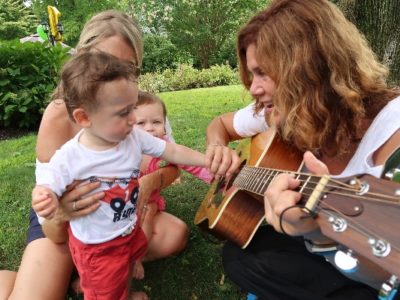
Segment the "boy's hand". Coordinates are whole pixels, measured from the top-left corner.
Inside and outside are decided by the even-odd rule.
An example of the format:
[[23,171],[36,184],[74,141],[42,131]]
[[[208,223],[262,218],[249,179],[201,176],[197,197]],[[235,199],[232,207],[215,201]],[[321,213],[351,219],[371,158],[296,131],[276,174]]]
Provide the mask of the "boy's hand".
[[32,190],[32,206],[35,212],[41,217],[45,218],[49,220],[53,218],[55,214],[56,210],[58,206],[58,200],[55,194],[49,189],[45,187],[37,186]]
[[222,176],[228,177],[232,175],[234,171],[238,169],[241,163],[240,157],[238,155],[234,150],[226,146],[213,144],[208,146],[206,152],[206,165],[208,170],[213,174],[215,179],[219,179]]

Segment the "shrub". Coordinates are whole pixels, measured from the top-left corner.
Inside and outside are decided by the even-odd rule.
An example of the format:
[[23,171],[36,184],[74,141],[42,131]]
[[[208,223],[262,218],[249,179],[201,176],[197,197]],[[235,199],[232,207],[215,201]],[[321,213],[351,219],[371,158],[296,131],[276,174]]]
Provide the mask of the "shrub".
[[[163,73],[157,72],[153,72],[155,73],[148,73],[141,75],[140,76],[139,81],[139,85],[141,89],[154,93],[156,93],[162,91],[167,91],[169,90],[166,83]],[[164,71],[164,73],[171,70],[167,69],[169,70]]]
[[238,84],[239,82],[237,73],[232,71],[232,69],[227,65],[215,65],[208,69],[203,69],[200,73],[198,79],[202,83],[203,87],[209,87],[225,85],[229,85]]
[[209,87],[224,85],[233,85],[239,83],[238,73],[227,65],[216,65],[208,69],[198,70],[187,64],[181,64],[175,69],[167,69],[162,72],[148,73],[140,76],[139,84],[142,89],[153,92],[157,92],[181,90],[194,88]]
[[171,71],[166,70],[163,74],[165,78],[167,86],[168,86],[169,90],[178,90],[189,89],[199,87],[197,83],[198,83],[199,71],[195,69],[190,65],[186,64],[182,64],[177,67],[177,69],[171,72]]
[[60,46],[50,47],[40,43],[21,43],[18,40],[9,42],[0,42],[0,127],[14,127],[34,129],[40,122],[41,116],[50,96],[56,85],[58,72],[62,63],[67,57],[67,49]]

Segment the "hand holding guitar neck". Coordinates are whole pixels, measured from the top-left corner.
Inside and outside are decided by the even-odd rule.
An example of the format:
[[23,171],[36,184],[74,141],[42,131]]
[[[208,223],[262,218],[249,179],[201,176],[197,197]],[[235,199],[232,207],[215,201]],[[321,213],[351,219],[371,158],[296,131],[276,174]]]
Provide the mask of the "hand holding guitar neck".
[[[268,186],[264,198],[264,204],[267,223],[273,226],[276,231],[285,233],[294,236],[312,234],[312,240],[319,243],[328,243],[326,237],[318,235],[318,225],[312,217],[299,204],[302,198],[303,186],[299,187],[301,184],[299,174],[287,174],[283,173],[275,177]],[[304,163],[311,174],[322,175],[328,175],[329,171],[325,164],[318,160],[310,151],[304,152]]]

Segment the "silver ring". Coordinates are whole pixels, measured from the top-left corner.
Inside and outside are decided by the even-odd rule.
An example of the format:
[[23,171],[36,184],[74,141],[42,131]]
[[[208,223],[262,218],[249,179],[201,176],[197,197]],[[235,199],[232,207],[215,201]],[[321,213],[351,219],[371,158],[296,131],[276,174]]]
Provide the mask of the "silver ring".
[[78,210],[76,206],[78,200],[74,200],[73,202],[72,209],[73,207],[73,211],[77,211]]
[[144,210],[147,210],[147,205],[146,203],[143,207]]

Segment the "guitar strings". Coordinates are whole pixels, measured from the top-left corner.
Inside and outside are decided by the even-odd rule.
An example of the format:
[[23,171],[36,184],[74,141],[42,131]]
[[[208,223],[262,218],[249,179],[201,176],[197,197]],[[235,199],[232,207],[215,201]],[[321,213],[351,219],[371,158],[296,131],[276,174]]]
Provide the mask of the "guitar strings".
[[[248,169],[261,169],[265,172],[255,174],[258,176],[268,177],[265,182],[263,182],[258,178],[248,178],[252,177],[247,174],[239,174],[235,180],[234,184],[238,182],[242,179],[247,180],[248,183],[251,179],[255,179],[250,183],[253,185],[257,184],[264,183],[262,191],[257,190],[257,194],[263,196],[266,188],[272,180],[278,175],[284,173],[292,174],[297,175],[297,179],[301,182],[300,186],[304,190],[315,190],[314,188],[310,188],[305,185],[301,185],[302,183],[318,185],[319,181],[309,180],[309,178],[318,178],[320,180],[321,176],[312,175],[307,173],[284,171],[274,169],[270,169],[257,167],[244,166]],[[329,178],[330,184],[325,185],[326,190],[323,191],[333,194],[345,196],[349,196],[344,192],[356,192],[360,190],[351,185],[342,182],[336,179]],[[360,199],[367,200],[375,202],[381,202],[386,200],[395,204],[400,204],[400,198],[395,196],[374,192],[368,192],[369,197],[366,196],[366,194],[362,195],[352,195]],[[300,176],[304,176],[308,177],[307,181],[299,179]],[[336,189],[341,189],[341,192],[337,191],[331,191],[328,189]],[[371,198],[372,195],[382,199]],[[273,177],[270,179],[271,175]]]
[[[377,233],[372,230],[366,228],[366,227],[356,220],[351,218],[346,217],[345,215],[334,207],[329,205],[326,206],[330,207],[331,210],[336,213],[340,216],[346,219],[348,227],[349,227],[355,231],[360,233],[368,238],[372,238],[379,239],[385,241],[387,241],[379,236],[381,235]],[[390,243],[392,249],[396,250],[398,253],[400,250],[400,248],[396,245],[392,243]],[[329,216],[335,216],[334,214],[325,209],[321,211]]]
[[[309,218],[313,218],[317,215],[322,213],[331,216],[337,217],[339,216],[343,218],[347,221],[347,226],[357,232],[363,236],[367,237],[367,243],[370,238],[377,239],[381,241],[387,242],[388,241],[381,237],[381,235],[374,231],[367,228],[355,219],[350,218],[345,215],[339,210],[334,207],[328,203],[324,202],[324,205],[328,208],[333,211],[331,212],[325,208],[319,208],[318,212],[309,210],[302,205],[294,205],[286,208],[281,214],[279,219],[279,223],[281,230],[284,234],[287,234],[283,226],[283,217],[284,213],[290,209],[296,208],[296,207],[308,210]],[[392,242],[390,244],[391,249],[399,253],[400,249],[397,245]],[[398,241],[394,238],[394,242]],[[322,204],[321,200],[319,203]]]
[[[298,172],[286,171],[256,167],[246,166],[244,172],[240,172],[235,180],[234,184],[238,182],[245,183],[253,187],[260,187],[260,182],[262,187],[261,191],[257,190],[258,194],[263,195],[270,182],[278,175],[282,173],[288,173],[296,175],[298,180],[300,180],[300,187],[303,183],[301,194],[304,196],[310,196],[315,191],[319,192],[320,195],[327,193],[342,196],[370,201],[375,203],[388,202],[388,200],[392,204],[399,204],[399,197],[373,192],[368,192],[362,195],[353,194],[361,190],[352,185],[330,178],[328,182],[322,189],[318,187],[321,176]],[[341,212],[329,203],[324,202],[325,207],[332,209],[332,213],[325,209],[321,209],[320,205],[323,201],[318,201],[317,207],[322,210],[320,211],[329,216],[334,216],[334,212],[347,220],[348,227],[362,235],[369,238],[381,239],[380,235],[366,227],[356,220],[347,217]],[[262,169],[262,172],[257,171],[257,177],[262,177],[263,182],[261,182],[260,178],[249,178],[249,175],[244,173],[254,173],[252,169]],[[391,244],[391,248],[399,252],[400,250],[398,246]],[[307,176],[306,180],[299,178],[302,176]],[[313,189],[307,185],[314,185]],[[283,231],[281,220],[280,225]],[[318,181],[314,179],[318,177]],[[293,206],[289,208],[294,208]]]
[[[382,238],[380,233],[379,235],[377,232],[367,228],[355,219],[348,217],[339,210],[332,205],[326,202],[319,201],[318,206],[319,209],[317,214],[324,213],[329,216],[335,216],[334,212],[339,216],[343,218],[347,221],[347,226],[355,231],[368,238],[373,238],[386,241]],[[399,253],[400,249],[396,244],[390,243],[392,249],[396,250]],[[342,194],[354,198],[359,198],[361,197],[356,195],[350,194]],[[322,209],[319,205],[323,203],[327,207]],[[317,191],[321,193],[325,192],[325,189],[320,189]],[[315,212],[310,212],[310,217],[314,216]],[[303,195],[310,196],[311,194],[307,193],[303,193]],[[325,208],[328,208],[333,211],[331,212]],[[342,193],[337,193],[340,194]],[[289,207],[292,208],[294,207]]]

